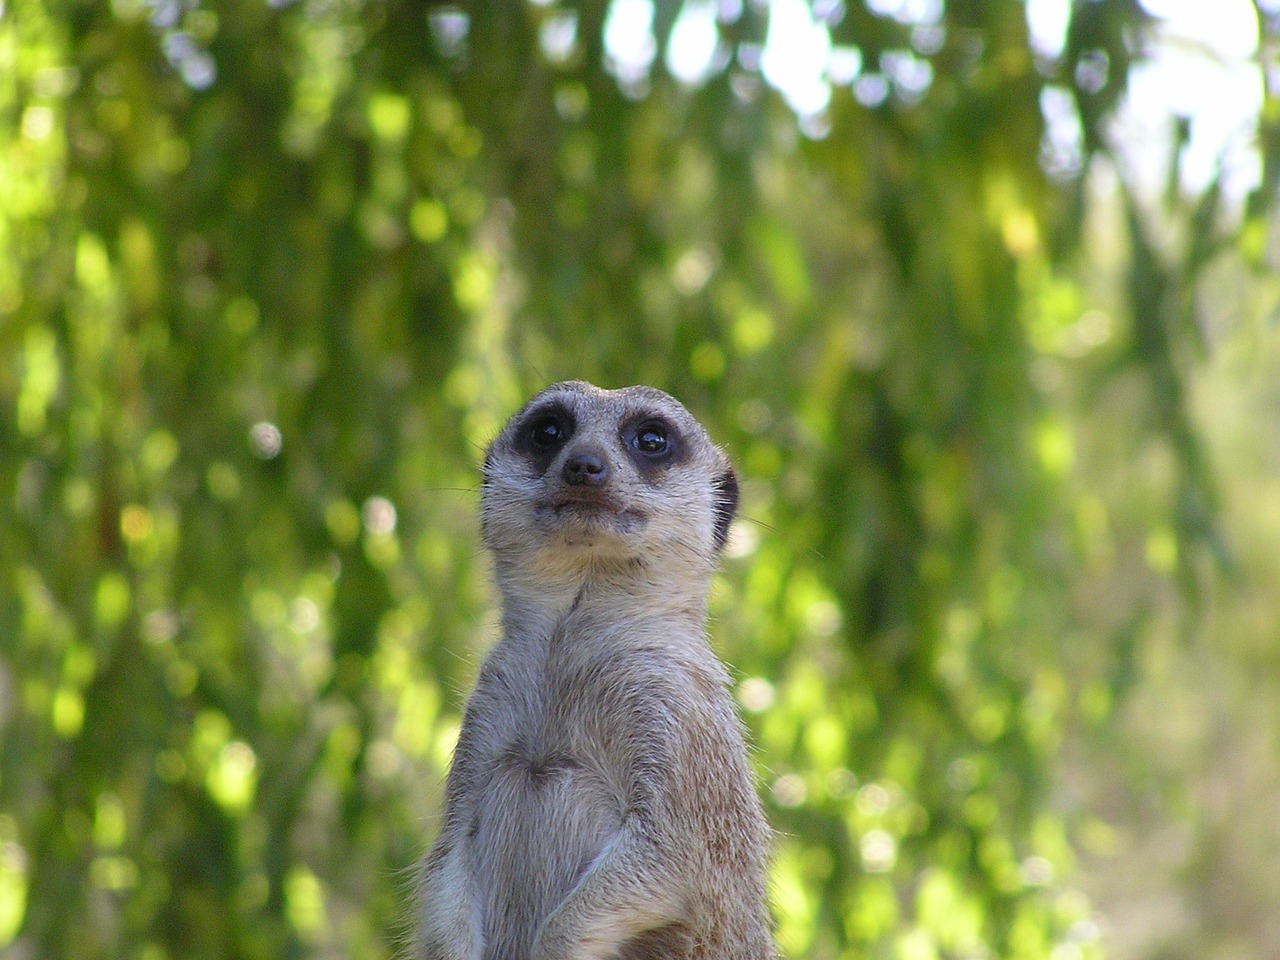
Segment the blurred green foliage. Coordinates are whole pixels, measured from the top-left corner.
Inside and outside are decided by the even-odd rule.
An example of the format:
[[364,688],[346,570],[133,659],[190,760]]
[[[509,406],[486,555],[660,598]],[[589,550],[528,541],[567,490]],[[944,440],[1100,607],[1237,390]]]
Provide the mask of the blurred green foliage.
[[[1264,271],[1277,164],[1274,102],[1262,114],[1263,183],[1227,229],[1217,180],[1196,203],[1169,196],[1154,222],[1116,168],[1106,132],[1145,34],[1137,1],[1076,2],[1060,53],[1035,50],[1020,0],[812,4],[852,71],[822,110],[798,117],[756,68],[771,23],[768,3],[716,5],[721,61],[691,85],[672,79],[660,56],[678,19],[700,4],[656,3],[648,65],[619,63],[604,41],[625,2],[423,4],[358,0],[4,0],[0,24],[0,953],[17,958],[386,958],[397,953],[410,894],[407,870],[429,842],[464,693],[495,622],[475,525],[482,446],[523,398],[554,378],[653,384],[682,397],[735,457],[745,503],[713,601],[715,642],[735,669],[778,839],[774,880],[779,942],[789,957],[1081,959],[1101,954],[1091,906],[1072,880],[1076,850],[1106,833],[1058,789],[1063,739],[1107,724],[1130,690],[1152,627],[1187,622],[1230,564],[1187,382],[1204,353],[1194,297],[1203,272],[1228,257],[1243,278]],[[1047,96],[1078,118],[1078,141],[1054,152],[1044,116]],[[1103,200],[1090,193],[1090,172],[1111,178]]]

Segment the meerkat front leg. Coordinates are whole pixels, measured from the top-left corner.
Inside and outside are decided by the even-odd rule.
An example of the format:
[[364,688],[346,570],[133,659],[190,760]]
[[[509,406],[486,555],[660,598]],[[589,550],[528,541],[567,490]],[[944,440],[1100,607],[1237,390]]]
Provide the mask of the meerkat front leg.
[[615,954],[624,943],[641,933],[687,919],[688,899],[681,856],[675,844],[653,839],[651,825],[642,824],[632,818],[545,922],[534,941],[530,960],[602,960]]
[[431,852],[426,862],[421,881],[422,887],[419,942],[416,957],[420,960],[482,960],[484,948],[478,892],[466,868],[461,849],[443,838]]
[[474,714],[469,711],[464,717],[445,791],[446,819],[439,836],[424,861],[419,876],[419,909],[416,960],[483,960],[485,941],[480,890],[467,860],[465,844],[465,824],[469,818],[475,792]]

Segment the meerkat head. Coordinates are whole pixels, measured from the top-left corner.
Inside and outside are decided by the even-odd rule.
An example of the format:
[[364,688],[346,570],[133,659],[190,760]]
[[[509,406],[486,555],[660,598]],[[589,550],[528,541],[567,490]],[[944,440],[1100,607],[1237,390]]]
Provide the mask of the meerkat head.
[[592,562],[666,557],[710,570],[726,540],[738,503],[738,483],[731,464],[693,416],[674,397],[642,385],[607,391],[581,381],[554,384],[537,395],[509,421],[486,454],[482,499],[482,525],[485,541],[499,562],[527,560],[554,567]]

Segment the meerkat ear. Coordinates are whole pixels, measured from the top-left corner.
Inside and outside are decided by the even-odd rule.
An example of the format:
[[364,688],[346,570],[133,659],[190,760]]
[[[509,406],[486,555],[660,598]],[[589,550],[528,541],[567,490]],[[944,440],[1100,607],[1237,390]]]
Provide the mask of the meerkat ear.
[[723,549],[727,540],[730,525],[736,514],[739,503],[739,487],[737,478],[732,466],[726,464],[724,470],[716,479],[713,484],[715,495],[715,548],[717,552]]

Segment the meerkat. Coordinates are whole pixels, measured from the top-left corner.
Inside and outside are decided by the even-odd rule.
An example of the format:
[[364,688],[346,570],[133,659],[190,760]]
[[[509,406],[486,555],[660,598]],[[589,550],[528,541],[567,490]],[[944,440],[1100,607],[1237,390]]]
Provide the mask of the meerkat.
[[706,641],[708,586],[739,502],[736,475],[726,456],[678,400],[647,386],[608,391],[576,380],[547,387],[513,417],[487,451],[483,471],[481,526],[502,598],[501,637],[483,664],[465,712],[446,786],[442,826],[420,869],[416,953],[421,960],[768,960],[774,956],[765,880],[769,832],[750,769],[742,724],[730,695],[728,673]]

